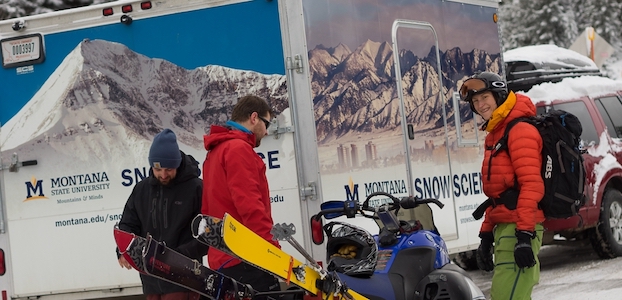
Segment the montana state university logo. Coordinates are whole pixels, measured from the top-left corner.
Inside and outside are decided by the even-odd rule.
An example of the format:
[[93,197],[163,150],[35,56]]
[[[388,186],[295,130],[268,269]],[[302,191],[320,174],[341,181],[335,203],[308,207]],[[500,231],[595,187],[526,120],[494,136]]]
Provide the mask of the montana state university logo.
[[44,199],[49,199],[44,195],[43,190],[42,180],[38,180],[33,176],[29,182],[25,182],[26,187],[27,191],[27,196],[24,202],[26,201]]
[[354,184],[351,177],[350,176],[348,185],[346,185],[344,186],[346,193],[346,200],[350,200],[357,201],[358,203],[359,199],[358,188],[358,184]]

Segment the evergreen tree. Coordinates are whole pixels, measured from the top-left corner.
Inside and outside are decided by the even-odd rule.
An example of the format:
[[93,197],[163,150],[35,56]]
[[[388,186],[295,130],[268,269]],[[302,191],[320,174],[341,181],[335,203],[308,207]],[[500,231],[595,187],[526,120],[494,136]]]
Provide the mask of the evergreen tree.
[[578,1],[576,8],[581,11],[578,27],[579,31],[582,32],[589,26],[593,27],[596,32],[608,42],[618,48],[622,48],[622,39],[621,35],[622,25],[622,0],[591,0],[584,2]]
[[0,19],[3,20],[13,18],[38,14],[53,11],[52,9],[47,8],[42,5],[45,1],[11,0],[2,0],[0,4]]
[[524,33],[518,40],[519,46],[545,44],[553,44],[565,48],[569,47],[578,35],[578,31],[573,9],[570,0],[556,0],[552,1],[532,0],[521,0],[519,7],[523,12],[527,12],[524,16],[522,29]]
[[622,0],[555,0],[551,1],[535,0],[502,0],[499,7],[500,27],[504,51],[521,46],[552,43],[562,47],[567,47],[589,26],[594,27],[597,33],[618,49],[622,49]]
[[114,1],[112,0],[0,0],[0,20],[5,20],[7,19],[33,15],[71,8],[77,7],[88,6],[88,5]]
[[525,36],[527,33],[522,30],[523,26],[523,21],[528,11],[521,9],[517,0],[504,0],[506,1],[501,1],[498,12],[499,20],[499,26],[502,43],[502,51],[513,49],[522,46],[521,41],[526,40]]

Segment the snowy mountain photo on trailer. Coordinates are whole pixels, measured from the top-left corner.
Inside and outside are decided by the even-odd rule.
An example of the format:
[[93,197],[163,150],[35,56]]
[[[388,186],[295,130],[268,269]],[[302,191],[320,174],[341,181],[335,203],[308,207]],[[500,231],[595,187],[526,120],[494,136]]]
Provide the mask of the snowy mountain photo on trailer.
[[[397,96],[394,68],[394,50],[389,42],[377,42],[368,40],[352,51],[343,43],[331,48],[320,45],[309,51],[309,62],[311,74],[319,145],[334,144],[348,134],[359,134],[363,132],[376,132],[400,130],[399,102]],[[442,99],[451,98],[450,91],[465,74],[477,70],[486,69],[496,72],[500,70],[501,62],[499,53],[490,53],[477,49],[465,53],[458,47],[440,53],[441,68],[443,72],[444,96],[437,93],[439,77],[436,65],[436,49],[432,47],[427,55],[420,57],[407,49],[399,50],[400,63],[406,108],[408,121],[417,125],[417,129],[436,128],[442,127]],[[467,105],[463,105],[460,112],[466,114],[469,109]],[[451,105],[446,104],[447,111],[452,109]]]
[[[402,135],[400,105],[395,77],[394,49],[390,43],[367,40],[354,50],[342,44],[330,48],[320,44],[309,51],[309,62],[317,135],[322,167],[325,173],[348,173],[352,167],[344,166],[344,161],[356,160],[355,164],[364,168],[377,166],[380,160],[389,165],[404,165],[402,149],[394,146],[401,143]],[[435,154],[440,155],[446,147],[443,115],[446,111],[449,131],[455,131],[453,103],[444,99],[452,99],[455,88],[472,72],[483,69],[498,72],[501,68],[501,57],[499,53],[490,53],[476,48],[464,53],[458,46],[439,53],[442,73],[442,92],[438,93],[440,84],[437,66],[437,50],[433,45],[425,55],[419,56],[409,49],[400,49],[398,53],[407,122],[423,136],[413,142],[412,157],[420,163],[435,163]],[[459,112],[466,124],[473,118],[467,103],[460,103]],[[459,151],[464,154],[477,149],[470,148]],[[450,140],[450,146],[455,152],[458,148],[451,145],[456,140]]]
[[221,124],[225,122],[238,98],[247,94],[253,94],[267,99],[272,108],[279,113],[288,107],[285,75],[266,75],[251,71],[239,70],[213,65],[188,70],[161,59],[149,58],[133,51],[121,44],[100,40],[84,40],[69,54],[30,101],[11,119],[1,127],[0,148],[4,151],[17,152],[23,157],[55,157],[54,163],[61,167],[82,162],[111,164],[118,167],[132,166],[145,161],[153,136],[166,127],[174,129],[183,150],[199,158],[204,156],[202,136],[208,131],[211,124]]

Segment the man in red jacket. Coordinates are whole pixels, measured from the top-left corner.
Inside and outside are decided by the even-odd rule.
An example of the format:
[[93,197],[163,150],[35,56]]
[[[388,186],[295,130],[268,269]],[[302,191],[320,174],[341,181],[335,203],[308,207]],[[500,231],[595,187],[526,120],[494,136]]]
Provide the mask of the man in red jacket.
[[[541,224],[545,219],[543,211],[538,208],[538,204],[544,195],[544,183],[541,176],[542,150],[542,139],[537,129],[529,123],[521,122],[512,127],[508,135],[507,150],[499,149],[496,145],[503,136],[508,123],[517,118],[536,115],[536,108],[528,96],[508,91],[505,81],[496,73],[484,72],[475,75],[465,81],[460,90],[462,100],[469,102],[472,110],[483,118],[485,122],[481,128],[488,132],[485,141],[485,152],[482,167],[482,184],[484,193],[490,198],[484,203],[489,205],[485,211],[485,217],[480,230],[481,243],[476,253],[478,268],[488,271],[494,270],[491,289],[491,299],[496,300],[530,300],[533,286],[539,282],[540,266],[537,256],[542,243],[543,226]],[[492,251],[494,244],[494,264]]]
[[[205,148],[208,152],[203,167],[204,173],[203,184],[202,213],[221,218],[227,213],[242,223],[254,232],[276,246],[280,247],[277,241],[272,240],[271,231],[273,224],[268,184],[266,176],[266,165],[253,148],[258,147],[262,138],[268,134],[268,130],[273,113],[266,101],[260,97],[250,96],[241,97],[233,109],[231,119],[225,123],[226,127],[211,125],[210,134],[204,136],[204,142]],[[256,291],[272,291],[279,290],[278,280],[272,275],[253,267],[214,248],[209,248],[208,253],[208,262],[211,269],[217,270],[243,283],[250,284]]]

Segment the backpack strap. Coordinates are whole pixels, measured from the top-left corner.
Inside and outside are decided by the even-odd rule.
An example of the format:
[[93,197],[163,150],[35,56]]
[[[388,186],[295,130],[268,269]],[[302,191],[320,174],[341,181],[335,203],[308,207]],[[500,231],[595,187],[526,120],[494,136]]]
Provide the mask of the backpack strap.
[[488,165],[487,176],[487,180],[490,180],[491,176],[491,163],[493,158],[501,151],[506,150],[509,156],[511,154],[508,150],[508,140],[510,131],[517,123],[522,122],[527,122],[531,124],[533,122],[527,117],[521,117],[510,121],[506,126],[504,132],[503,136],[500,138],[492,149],[492,153]]
[[472,215],[477,221],[482,218],[487,208],[491,206],[494,208],[498,205],[503,204],[507,209],[511,210],[515,210],[517,206],[518,196],[519,198],[519,193],[516,182],[514,188],[510,188],[501,193],[498,198],[494,198],[490,197],[481,204],[476,208]]
[[494,205],[493,200],[493,199],[489,197],[488,199],[478,206],[472,214],[472,215],[476,221],[482,218],[487,208]]

